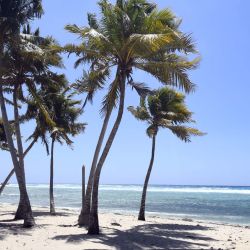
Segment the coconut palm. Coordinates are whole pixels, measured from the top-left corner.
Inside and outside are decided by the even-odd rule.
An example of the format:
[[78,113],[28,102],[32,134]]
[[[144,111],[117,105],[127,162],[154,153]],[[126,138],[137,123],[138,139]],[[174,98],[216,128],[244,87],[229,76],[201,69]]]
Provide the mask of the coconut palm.
[[18,157],[15,148],[11,132],[11,129],[5,104],[5,100],[3,92],[3,88],[6,78],[5,71],[3,65],[3,60],[8,52],[12,49],[19,46],[20,38],[20,30],[21,26],[27,23],[33,18],[38,17],[42,14],[41,0],[22,0],[18,1],[14,0],[1,0],[0,3],[0,80],[1,78],[0,87],[0,101],[3,123],[7,141],[15,171],[20,191],[20,207],[23,207],[22,211],[24,220],[24,227],[32,227],[34,224],[34,220],[26,187],[25,175],[23,157],[23,152],[18,114],[18,110],[17,95],[18,89],[16,86],[13,97],[14,110],[15,131],[17,142]]
[[55,94],[55,95],[50,96],[50,101],[53,100],[51,104],[52,116],[55,123],[56,127],[51,133],[51,153],[50,176],[50,213],[55,215],[55,210],[53,190],[54,166],[54,143],[58,141],[61,145],[65,141],[67,145],[70,145],[74,142],[70,140],[68,136],[74,136],[78,135],[84,131],[86,124],[82,123],[76,122],[78,118],[81,114],[81,109],[75,106],[81,102],[73,100],[71,96],[66,96],[62,93],[58,94],[60,95]]
[[[51,128],[52,129],[55,125],[41,99],[37,93],[37,87],[45,85],[60,84],[54,78],[55,74],[50,70],[50,66],[58,67],[62,66],[61,58],[57,52],[52,47],[58,44],[50,37],[46,38],[40,38],[38,30],[31,34],[29,26],[25,27],[23,33],[19,35],[21,37],[19,46],[11,48],[8,54],[10,59],[5,61],[5,67],[11,70],[4,73],[4,79],[8,80],[4,89],[13,94],[13,104],[15,112],[15,123],[18,124],[23,121],[28,120],[23,116],[19,117],[18,109],[19,105],[18,102],[27,103],[27,96],[24,95],[23,88],[28,89],[28,93],[36,100],[36,104],[43,114],[46,121]],[[20,200],[19,205],[14,219],[21,219],[24,217],[25,205],[22,198]],[[21,150],[18,154],[18,159],[23,161],[25,155]],[[22,140],[20,139],[16,141],[22,148]],[[6,182],[10,178],[12,173],[6,178]],[[33,145],[37,140],[39,138],[34,138]],[[18,131],[17,126],[14,131]],[[31,142],[31,147],[33,146]]]
[[37,93],[42,101],[43,104],[46,109],[49,110],[49,114],[56,126],[52,129],[50,125],[46,120],[42,111],[37,107],[35,99],[29,101],[29,108],[27,112],[27,116],[35,118],[37,126],[32,134],[29,139],[40,137],[45,145],[49,154],[48,137],[51,137],[50,162],[50,212],[53,216],[55,214],[54,189],[54,150],[55,142],[59,142],[61,145],[64,141],[68,145],[72,145],[73,141],[68,136],[76,136],[83,132],[86,124],[78,122],[77,121],[82,112],[81,108],[79,106],[81,102],[73,99],[75,92],[69,92],[70,90],[67,86],[67,82],[64,75],[60,75],[54,74],[52,78],[47,79],[52,82],[56,82],[58,84],[43,84],[43,86]]
[[192,114],[187,108],[184,102],[185,98],[183,94],[178,93],[171,89],[165,87],[161,89],[156,91],[151,95],[147,96],[147,105],[144,100],[139,107],[135,108],[131,106],[128,109],[134,116],[137,119],[145,122],[149,125],[146,131],[147,135],[152,139],[152,149],[151,158],[144,183],[139,213],[138,220],[145,220],[145,208],[147,189],[154,161],[155,153],[156,139],[159,129],[168,129],[175,135],[180,139],[185,142],[190,142],[191,136],[200,136],[204,134],[197,129],[186,126],[186,124],[193,122],[192,118]]
[[[194,85],[190,80],[186,71],[196,68],[198,60],[190,61],[181,54],[196,53],[194,45],[190,37],[179,30],[179,26],[180,22],[169,9],[157,11],[154,5],[145,0],[117,0],[114,5],[105,0],[101,0],[99,4],[101,11],[101,18],[99,22],[94,14],[89,14],[89,27],[85,27],[81,28],[76,25],[70,25],[66,26],[67,30],[78,35],[83,39],[81,45],[67,45],[65,49],[71,53],[75,53],[80,57],[76,62],[76,67],[82,63],[90,63],[90,71],[85,74],[82,81],[77,82],[80,84],[79,90],[87,92],[87,99],[92,100],[94,95],[98,90],[103,89],[114,71],[115,73],[114,80],[108,85],[108,92],[104,97],[101,110],[104,117],[103,126],[98,141],[93,159],[87,187],[85,204],[82,214],[84,218],[82,224],[88,224],[90,207],[91,191],[93,186],[92,202],[89,231],[90,234],[99,234],[98,209],[98,188],[101,171],[114,139],[119,127],[123,115],[126,83],[136,90],[139,94],[144,95],[148,91],[148,87],[142,83],[135,82],[133,78],[133,69],[138,69],[150,74],[163,84],[171,85],[179,87],[189,92],[194,90]],[[111,113],[116,106],[119,106],[116,120],[100,157],[100,151]]]

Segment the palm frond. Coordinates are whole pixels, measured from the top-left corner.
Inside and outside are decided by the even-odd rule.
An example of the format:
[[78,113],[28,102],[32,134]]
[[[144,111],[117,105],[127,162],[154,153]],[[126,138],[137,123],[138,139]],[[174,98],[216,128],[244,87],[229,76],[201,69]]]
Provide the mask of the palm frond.
[[188,70],[196,69],[199,63],[199,58],[196,59],[192,61],[189,61],[183,58],[178,57],[169,55],[171,56],[166,57],[164,61],[150,61],[142,63],[137,63],[136,62],[135,67],[139,69],[147,72],[164,84],[172,86],[177,87],[184,90],[188,93],[193,92],[195,89],[195,84],[191,82],[187,73]]
[[103,115],[109,113],[107,112],[111,112],[115,107],[116,109],[118,99],[120,95],[119,82],[117,78],[113,81],[113,82],[109,87],[108,93],[105,96],[102,102],[102,106],[100,114],[101,113]]
[[143,108],[144,107],[140,107],[134,108],[133,106],[129,106],[128,108],[128,112],[129,110],[130,112],[137,120],[150,122],[151,120],[150,114],[148,113],[147,109]]
[[132,81],[127,82],[129,83],[130,86],[131,84],[132,89],[135,89],[138,94],[141,98],[145,98],[148,94],[152,93],[152,92],[148,86],[146,84]]
[[172,133],[176,135],[179,138],[185,142],[191,142],[191,136],[202,136],[206,134],[201,132],[197,129],[184,126],[176,125],[178,126],[174,125],[176,126],[168,126],[168,129],[170,129]]

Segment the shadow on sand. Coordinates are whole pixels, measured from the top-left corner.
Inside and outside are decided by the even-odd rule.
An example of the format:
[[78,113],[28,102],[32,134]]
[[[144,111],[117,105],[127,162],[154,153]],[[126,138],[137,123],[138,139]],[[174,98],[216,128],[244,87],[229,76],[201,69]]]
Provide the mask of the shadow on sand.
[[[7,238],[5,237],[11,234],[12,235],[22,235],[31,236],[32,234],[32,229],[25,229],[22,224],[23,220],[14,220],[14,215],[16,215],[12,212],[9,213],[1,214],[0,215],[0,216],[9,215],[9,216],[13,216],[13,219],[8,219],[0,220],[0,240]],[[49,212],[39,211],[34,211],[33,214],[34,217],[45,216],[51,216]],[[65,213],[61,212],[59,213],[58,213],[54,216],[70,216],[70,214],[69,213]],[[48,224],[45,224],[41,225],[37,225],[37,227],[41,227],[48,226]],[[0,248],[1,250],[1,246]]]
[[56,213],[55,215],[51,215],[49,212],[45,211],[33,211],[33,215],[34,217],[47,216],[54,216],[52,217],[56,216],[54,217],[59,216],[70,216],[74,213],[64,212],[56,212]]
[[26,235],[30,236],[32,235],[30,229],[24,229],[20,223],[7,223],[8,221],[10,222],[14,220],[5,220],[4,223],[0,222],[0,240],[2,240],[7,236],[10,234],[13,235]]
[[[102,234],[98,236],[93,236],[81,234],[73,235],[59,235],[52,238],[55,240],[63,240],[68,243],[79,244],[85,240],[88,240],[93,242],[98,242],[110,247],[117,249],[127,250],[142,249],[201,249],[205,248],[208,249],[209,241],[214,241],[214,239],[207,237],[203,236],[200,234],[191,231],[198,230],[209,230],[209,228],[197,225],[197,226],[174,224],[147,224],[141,225],[135,227],[130,230],[125,231],[121,231],[117,229],[109,228],[104,228],[112,231],[106,235]],[[190,242],[190,240],[194,240],[195,242]]]

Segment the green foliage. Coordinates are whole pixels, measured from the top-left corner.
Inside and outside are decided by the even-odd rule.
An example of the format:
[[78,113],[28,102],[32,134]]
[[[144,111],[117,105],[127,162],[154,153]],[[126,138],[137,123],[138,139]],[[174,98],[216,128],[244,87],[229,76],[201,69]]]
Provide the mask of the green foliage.
[[2,64],[2,68],[5,68],[3,78],[9,80],[5,82],[4,91],[8,90],[9,93],[13,91],[14,86],[18,86],[19,91],[18,96],[19,100],[25,103],[27,98],[23,93],[26,88],[36,101],[37,105],[44,114],[44,117],[51,127],[55,127],[55,124],[50,117],[39,96],[36,92],[38,87],[45,84],[46,85],[58,84],[57,79],[54,79],[55,74],[51,71],[51,67],[63,67],[61,56],[53,48],[53,46],[57,45],[56,41],[50,37],[43,38],[39,36],[39,32],[37,29],[33,34],[31,30],[29,25],[24,26],[24,33],[20,34],[21,39],[18,47],[12,47],[6,54],[6,59]]
[[28,139],[34,138],[36,141],[39,137],[45,145],[48,153],[49,153],[48,144],[48,135],[49,135],[61,144],[65,141],[70,146],[73,142],[68,136],[75,136],[83,132],[85,128],[86,124],[84,123],[77,122],[78,118],[82,113],[80,106],[81,102],[73,99],[74,94],[67,89],[66,80],[63,75],[54,75],[54,81],[57,81],[57,85],[44,85],[36,92],[44,106],[49,112],[49,115],[54,123],[56,125],[52,128],[49,122],[45,119],[44,114],[41,110],[37,105],[36,99],[32,95],[28,102],[28,109],[25,115],[26,119],[35,119],[37,125],[33,133]]
[[[40,18],[43,13],[42,5],[40,0],[0,0],[0,39],[1,45],[6,46],[18,46],[20,39],[20,35],[19,37],[21,27],[26,24],[31,20],[35,18]],[[0,52],[2,54],[2,48]]]
[[[79,57],[75,64],[76,67],[83,63],[89,64],[90,68],[89,72],[84,74],[82,78],[78,83],[83,85],[81,89],[86,92],[88,100],[92,101],[95,92],[105,87],[110,77],[110,73],[114,67],[117,73],[115,78],[125,73],[127,81],[138,93],[142,97],[149,93],[149,87],[143,83],[136,84],[132,77],[134,67],[150,74],[163,84],[178,87],[188,92],[194,91],[195,86],[188,77],[188,71],[195,69],[198,65],[199,59],[189,60],[188,54],[192,54],[197,53],[195,46],[190,35],[180,32],[180,21],[169,9],[157,10],[156,5],[144,0],[125,0],[117,1],[113,4],[106,0],[100,0],[99,4],[101,12],[98,20],[95,14],[88,14],[89,27],[80,27],[75,24],[66,26],[65,29],[79,36],[82,42],[78,45],[67,44],[64,49],[70,54],[74,53]],[[108,91],[103,99],[101,111],[105,113],[115,107],[120,94],[119,84],[114,79],[108,88]]]
[[131,106],[128,109],[133,115],[136,119],[147,122],[149,126],[146,131],[148,136],[151,137],[156,134],[160,128],[167,128],[180,139],[186,142],[190,142],[192,136],[200,136],[205,135],[197,129],[186,126],[186,124],[195,122],[192,119],[192,113],[188,109],[185,104],[185,97],[184,95],[166,87],[164,87],[156,91],[147,97],[146,102],[142,102],[140,106],[135,108]]

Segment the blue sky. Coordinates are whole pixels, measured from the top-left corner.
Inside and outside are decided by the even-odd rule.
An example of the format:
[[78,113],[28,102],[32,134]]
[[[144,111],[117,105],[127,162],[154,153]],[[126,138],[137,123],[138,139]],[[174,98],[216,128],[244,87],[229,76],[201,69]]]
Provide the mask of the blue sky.
[[[201,130],[208,133],[204,138],[194,138],[192,143],[186,144],[180,141],[167,131],[160,131],[157,141],[156,151],[156,158],[150,182],[154,184],[184,184],[207,185],[250,185],[249,169],[250,165],[250,129],[249,95],[250,87],[248,74],[250,53],[249,49],[250,31],[250,21],[249,14],[250,2],[246,0],[205,0],[201,1],[193,0],[155,0],[159,8],[170,7],[176,15],[183,19],[182,30],[188,33],[192,33],[202,57],[201,66],[190,74],[191,78],[198,85],[197,92],[187,97],[187,103],[192,111],[197,122],[196,126]],[[107,184],[139,184],[143,183],[150,157],[151,143],[145,133],[146,125],[137,121],[126,111],[119,131],[103,169],[101,182]],[[81,167],[84,162],[88,173],[102,121],[99,115],[100,105],[104,91],[96,96],[93,106],[89,105],[81,120],[89,124],[85,133],[75,139],[74,150],[64,146],[56,145],[55,166],[55,183],[79,183],[81,179]],[[86,12],[98,12],[96,1],[70,0],[43,0],[45,14],[41,20],[33,22],[34,27],[39,26],[42,34],[54,36],[62,45],[72,42],[79,42],[76,38],[63,29],[66,24],[77,24],[82,26],[87,24]],[[27,183],[47,183],[49,179],[49,159],[42,145],[38,143],[26,159],[26,165]],[[77,71],[73,67],[74,57],[65,58],[65,73],[71,83],[81,75],[81,66]],[[9,153],[0,152],[1,166],[0,183],[4,178],[11,168]],[[135,78],[150,84],[150,86],[159,86],[156,80],[144,74],[135,73]],[[135,93],[127,88],[126,106],[138,104],[138,98]],[[23,134],[27,135],[33,129],[33,124],[22,126]]]

